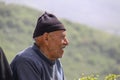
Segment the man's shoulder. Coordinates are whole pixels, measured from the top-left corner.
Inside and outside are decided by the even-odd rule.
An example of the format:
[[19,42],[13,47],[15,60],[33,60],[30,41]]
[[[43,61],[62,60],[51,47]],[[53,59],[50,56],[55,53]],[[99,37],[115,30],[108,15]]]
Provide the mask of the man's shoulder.
[[36,53],[32,48],[31,46],[21,51],[17,54],[13,60],[17,62],[20,61],[34,61],[39,58],[36,57],[38,57]]
[[30,48],[27,48],[17,54],[11,63],[13,65],[14,64],[18,65],[27,64],[25,63],[30,64],[36,64],[37,66],[39,60],[39,63],[41,63],[41,59],[40,61],[39,57],[32,48],[33,47],[28,47]]
[[22,56],[29,56],[34,53],[35,53],[31,46],[19,52],[17,55]]

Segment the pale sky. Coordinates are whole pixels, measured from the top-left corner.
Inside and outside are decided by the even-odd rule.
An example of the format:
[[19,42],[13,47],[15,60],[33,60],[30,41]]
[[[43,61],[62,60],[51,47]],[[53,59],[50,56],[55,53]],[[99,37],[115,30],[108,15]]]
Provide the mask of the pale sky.
[[86,24],[90,26],[101,28],[107,29],[113,27],[116,29],[120,29],[120,0],[5,0],[8,2],[14,2],[16,3],[28,5],[38,9],[38,10],[47,11],[53,13],[58,16],[62,18],[70,19],[71,20],[75,22],[80,22],[78,23]]

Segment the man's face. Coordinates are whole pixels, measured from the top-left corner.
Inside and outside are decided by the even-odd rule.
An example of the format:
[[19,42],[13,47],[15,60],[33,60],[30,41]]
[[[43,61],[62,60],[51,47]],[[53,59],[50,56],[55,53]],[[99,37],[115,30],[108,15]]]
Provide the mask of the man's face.
[[68,41],[66,37],[66,31],[62,30],[58,30],[60,31],[56,31],[48,33],[48,38],[49,36],[48,41],[48,47],[49,55],[50,57],[55,59],[60,58],[61,58],[64,52],[64,48],[65,48],[67,44],[68,46]]

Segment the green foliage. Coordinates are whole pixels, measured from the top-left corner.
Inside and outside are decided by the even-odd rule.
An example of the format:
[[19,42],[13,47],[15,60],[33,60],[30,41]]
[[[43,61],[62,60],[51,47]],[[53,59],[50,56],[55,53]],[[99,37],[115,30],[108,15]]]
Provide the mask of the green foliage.
[[81,80],[98,80],[98,74],[97,76],[93,75],[85,76],[84,75],[80,78],[78,79]]
[[[96,75],[87,75],[89,76],[82,75],[82,77],[78,79],[81,80],[100,80],[99,77],[99,75],[94,76]],[[105,76],[104,80],[116,80],[120,79],[120,75],[114,74],[110,74],[106,76]]]
[[[68,20],[62,19],[63,24],[64,24],[67,29],[67,36],[69,40],[70,44],[69,45],[66,49],[63,57],[61,60],[63,65],[65,74],[67,79],[69,80],[73,80],[74,78],[78,78],[80,73],[91,74],[89,73],[99,74],[101,75],[100,78],[103,78],[105,74],[111,73],[120,74],[120,57],[119,59],[120,53],[120,49],[119,51],[120,45],[120,36],[115,35],[104,32],[99,30],[93,29],[85,25],[80,24],[78,23],[72,22]],[[7,4],[3,2],[1,2],[0,5],[0,45],[3,49],[10,63],[16,54],[17,53],[30,45],[32,45],[34,42],[32,38],[32,34],[38,17],[39,16],[43,13],[41,12],[30,8],[24,7],[26,6],[21,6],[13,4]]]
[[105,79],[106,80],[116,80],[120,79],[120,75],[112,74],[110,74],[106,76]]

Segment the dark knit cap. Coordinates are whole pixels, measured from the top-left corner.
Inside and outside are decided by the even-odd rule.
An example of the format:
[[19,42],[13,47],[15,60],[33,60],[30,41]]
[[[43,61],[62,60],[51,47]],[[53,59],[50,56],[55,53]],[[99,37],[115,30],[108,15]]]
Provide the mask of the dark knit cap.
[[66,30],[63,24],[59,21],[55,15],[47,13],[46,11],[43,15],[38,18],[37,24],[33,34],[33,38],[43,35],[45,32],[49,32],[47,33],[59,30]]

